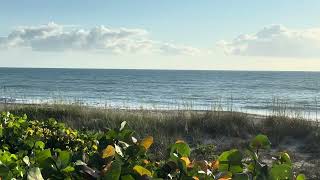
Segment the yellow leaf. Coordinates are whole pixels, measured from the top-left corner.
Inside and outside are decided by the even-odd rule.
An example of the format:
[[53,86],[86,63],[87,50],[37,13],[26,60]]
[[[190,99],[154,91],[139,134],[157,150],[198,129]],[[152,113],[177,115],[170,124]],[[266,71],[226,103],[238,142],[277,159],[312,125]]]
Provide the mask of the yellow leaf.
[[199,178],[195,176],[191,177],[195,180],[199,180]]
[[113,146],[109,145],[102,151],[102,158],[107,158],[115,155],[115,150]]
[[144,147],[146,150],[150,148],[149,147],[153,144],[153,137],[151,136],[149,136],[145,138],[141,141],[140,145]]
[[152,173],[147,169],[141,166],[137,165],[135,166],[134,166],[133,170],[139,174],[141,176],[147,175],[147,176],[151,177],[152,175]]
[[212,169],[215,170],[219,168],[219,162],[217,159],[215,162],[214,160],[211,166]]
[[180,159],[184,161],[187,167],[188,166],[189,166],[191,162],[190,161],[188,157],[181,157]]
[[93,144],[95,145],[92,145],[92,148],[96,151],[98,149],[97,145]]
[[174,143],[178,144],[181,143],[186,143],[182,140],[178,140]]

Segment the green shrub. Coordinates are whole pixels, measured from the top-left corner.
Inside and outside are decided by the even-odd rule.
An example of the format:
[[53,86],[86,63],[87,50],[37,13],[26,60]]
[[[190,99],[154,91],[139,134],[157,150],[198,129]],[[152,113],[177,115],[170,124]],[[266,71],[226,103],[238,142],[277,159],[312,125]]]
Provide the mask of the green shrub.
[[[0,176],[4,179],[28,179],[32,180],[49,179],[119,179],[123,180],[140,179],[217,179],[221,180],[230,179],[242,180],[257,179],[275,180],[290,179],[294,179],[301,180],[305,179],[304,174],[297,175],[293,172],[292,163],[289,155],[284,152],[280,152],[278,156],[274,158],[272,164],[265,163],[261,160],[260,151],[269,149],[271,144],[268,138],[264,135],[259,135],[254,138],[249,145],[247,151],[242,151],[235,149],[224,152],[211,161],[198,161],[189,159],[192,152],[188,144],[183,141],[179,140],[172,144],[167,153],[167,159],[159,161],[154,161],[150,160],[151,154],[147,151],[153,143],[153,137],[149,136],[141,140],[137,140],[134,136],[134,131],[130,129],[126,126],[126,122],[122,122],[119,129],[110,129],[103,133],[81,132],[67,127],[63,124],[51,119],[44,121],[30,120],[25,116],[21,117],[5,112],[0,115]],[[198,148],[197,151],[202,151],[202,148]]]

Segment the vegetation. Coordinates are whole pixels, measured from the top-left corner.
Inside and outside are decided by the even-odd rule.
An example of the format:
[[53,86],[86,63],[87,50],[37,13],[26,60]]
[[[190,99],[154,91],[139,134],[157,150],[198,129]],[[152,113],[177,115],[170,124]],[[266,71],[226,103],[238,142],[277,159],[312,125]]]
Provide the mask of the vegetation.
[[[26,115],[22,116],[16,116],[8,112],[5,112],[0,115],[0,176],[5,179],[76,179],[120,179],[124,180],[137,179],[215,179],[223,180],[228,179],[244,180],[248,179],[261,179],[272,180],[293,179],[302,180],[307,178],[302,174],[298,174],[294,172],[291,158],[287,152],[280,152],[268,162],[264,161],[261,153],[269,149],[271,144],[267,136],[260,134],[252,139],[245,150],[241,149],[233,149],[223,152],[218,156],[211,160],[191,160],[192,151],[189,145],[184,141],[178,140],[169,147],[164,160],[156,160],[155,154],[148,151],[152,146],[154,141],[153,136],[148,136],[137,141],[135,132],[128,126],[126,121],[123,121],[118,128],[105,130],[100,132],[80,131],[67,127],[64,123],[59,123],[53,119],[49,119],[41,121],[28,119]],[[202,151],[202,147],[196,150]]]

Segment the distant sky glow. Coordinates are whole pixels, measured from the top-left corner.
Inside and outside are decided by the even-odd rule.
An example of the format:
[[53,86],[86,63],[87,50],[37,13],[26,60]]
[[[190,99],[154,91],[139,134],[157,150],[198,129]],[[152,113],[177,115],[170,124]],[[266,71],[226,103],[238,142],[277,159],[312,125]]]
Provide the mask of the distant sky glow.
[[201,69],[224,70],[273,70],[306,71],[320,71],[320,1],[314,0],[301,1],[297,0],[240,1],[236,0],[227,0],[223,1],[209,0],[194,1],[188,0],[167,0],[159,1],[141,0],[137,1],[125,0],[117,1],[99,0],[95,1],[79,0],[62,0],[48,1],[26,0],[12,0],[0,2],[0,67],[41,67],[64,68],[104,68],[165,69]]

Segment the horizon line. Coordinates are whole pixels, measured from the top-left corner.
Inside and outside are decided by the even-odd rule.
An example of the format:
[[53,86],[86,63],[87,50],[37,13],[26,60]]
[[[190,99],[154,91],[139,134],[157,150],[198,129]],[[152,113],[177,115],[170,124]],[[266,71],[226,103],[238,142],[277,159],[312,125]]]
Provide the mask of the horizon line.
[[153,71],[151,70],[157,71],[155,70],[162,71],[233,71],[252,72],[320,72],[320,70],[254,70],[238,69],[240,70],[234,69],[175,69],[155,68],[90,68],[70,67],[14,67],[0,66],[0,69],[63,69],[82,70],[149,70]]

